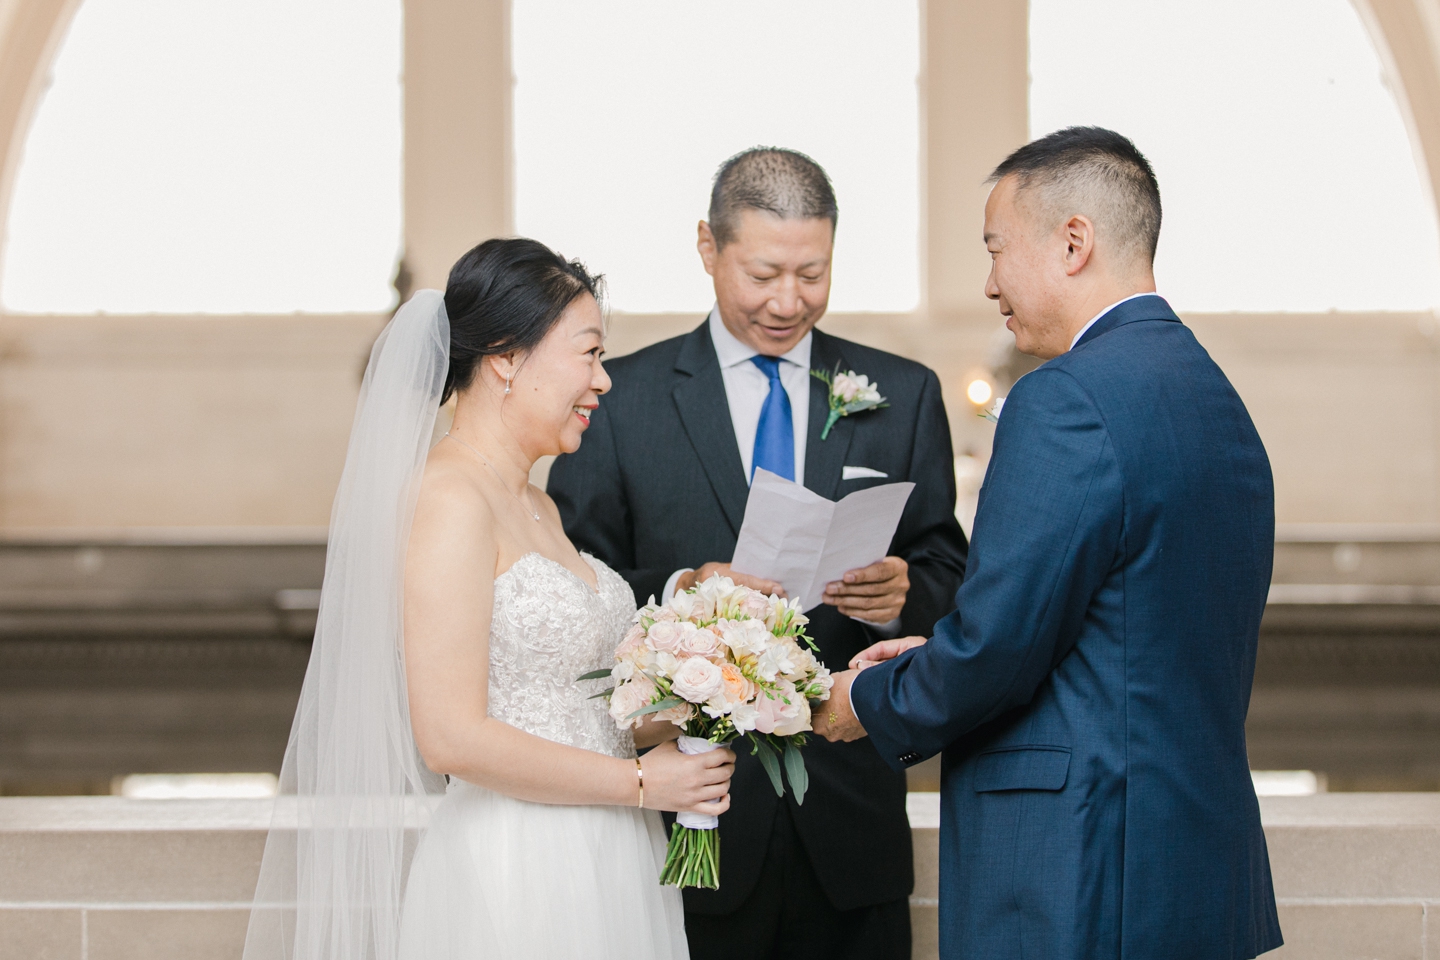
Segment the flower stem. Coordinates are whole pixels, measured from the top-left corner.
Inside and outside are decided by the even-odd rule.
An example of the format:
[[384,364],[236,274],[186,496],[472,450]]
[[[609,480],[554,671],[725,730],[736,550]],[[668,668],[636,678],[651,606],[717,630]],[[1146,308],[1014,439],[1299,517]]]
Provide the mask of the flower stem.
[[675,824],[673,828],[660,878],[660,883],[680,887],[719,888],[719,846],[717,830],[695,830]]
[[823,441],[827,439],[832,428],[843,414],[843,410],[832,407],[829,413],[820,438]]

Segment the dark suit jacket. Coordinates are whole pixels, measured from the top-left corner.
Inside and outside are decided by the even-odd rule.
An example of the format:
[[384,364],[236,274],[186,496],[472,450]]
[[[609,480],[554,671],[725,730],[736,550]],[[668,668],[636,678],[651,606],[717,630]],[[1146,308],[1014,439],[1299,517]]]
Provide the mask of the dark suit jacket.
[[1098,321],[1075,348],[1018,381],[998,423],[957,612],[941,622],[927,645],[859,674],[852,700],[878,751],[897,769],[943,750],[941,956],[997,958],[1247,958],[1281,945],[1265,842],[1247,761],[1244,726],[1273,557],[1273,487],[1267,454],[1241,400],[1218,367],[1160,297],[1149,296],[1121,304]]
[[[547,485],[575,545],[612,565],[633,587],[638,603],[658,595],[674,570],[732,558],[749,491],[708,325],[697,330],[607,363],[614,387],[602,400],[578,452],[555,461]],[[911,587],[902,615],[902,634],[926,634],[950,609],[965,567],[966,541],[954,515],[955,492],[951,441],[938,378],[922,365],[815,331],[811,366],[833,371],[837,363],[877,381],[891,406],[840,419],[825,442],[818,439],[828,407],[826,385],[812,377],[804,485],[832,500],[871,485],[908,480],[916,483],[890,550],[908,561]],[[903,773],[891,770],[868,742],[835,745],[813,736],[804,751],[811,785],[802,807],[786,791],[799,835],[830,900],[841,910],[907,897],[914,882]],[[740,740],[730,811],[721,817],[721,886],[717,892],[686,890],[687,909],[716,915],[738,909],[758,878],[778,801],[762,767]],[[844,669],[850,657],[877,639],[872,630],[824,605],[811,610],[809,631],[831,669]],[[889,477],[842,481],[844,464],[886,472]]]

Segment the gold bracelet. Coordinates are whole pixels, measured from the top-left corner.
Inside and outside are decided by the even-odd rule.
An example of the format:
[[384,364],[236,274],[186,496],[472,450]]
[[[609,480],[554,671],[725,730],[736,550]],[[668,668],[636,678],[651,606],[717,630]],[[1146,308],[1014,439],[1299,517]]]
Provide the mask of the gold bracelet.
[[641,764],[641,760],[637,755],[636,760],[638,785],[639,789],[639,796],[637,804],[637,808],[644,809],[644,803],[643,768]]

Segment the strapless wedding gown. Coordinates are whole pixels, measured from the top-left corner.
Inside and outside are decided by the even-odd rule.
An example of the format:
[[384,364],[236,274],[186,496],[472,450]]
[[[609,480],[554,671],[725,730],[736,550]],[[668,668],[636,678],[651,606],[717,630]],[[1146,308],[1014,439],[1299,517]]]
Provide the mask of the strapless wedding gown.
[[[688,958],[680,892],[657,882],[667,843],[658,813],[633,807],[549,805],[518,800],[454,778],[431,817],[412,862],[404,898],[400,953],[407,960],[576,960],[581,957],[638,960]],[[631,733],[617,729],[604,700],[586,698],[604,687],[603,681],[576,683],[577,676],[608,665],[636,610],[630,586],[600,560],[582,554],[597,575],[598,591],[559,563],[531,552],[496,579],[490,644],[489,715],[542,738],[619,758],[636,756]]]

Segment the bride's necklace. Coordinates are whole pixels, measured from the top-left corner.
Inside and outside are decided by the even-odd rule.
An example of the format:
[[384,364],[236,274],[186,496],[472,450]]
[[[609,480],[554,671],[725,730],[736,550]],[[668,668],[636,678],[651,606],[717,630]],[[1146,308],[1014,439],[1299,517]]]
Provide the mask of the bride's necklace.
[[482,453],[476,448],[447,431],[444,436],[453,440],[475,453],[496,476],[502,486],[532,517],[538,524],[541,515],[535,510],[533,503],[533,497],[531,497],[531,503],[527,508],[525,502],[507,486],[503,478],[498,471]]

